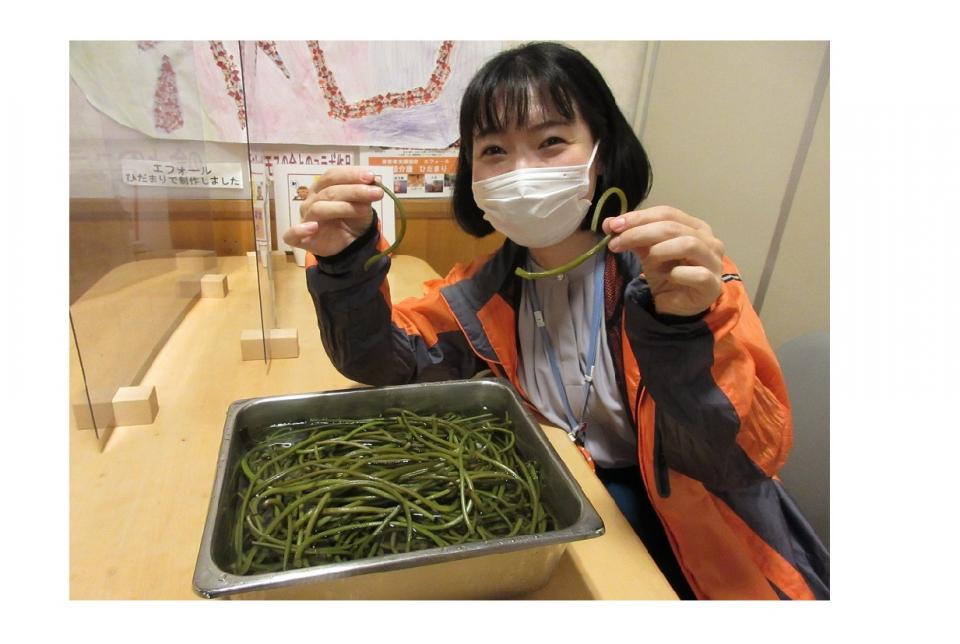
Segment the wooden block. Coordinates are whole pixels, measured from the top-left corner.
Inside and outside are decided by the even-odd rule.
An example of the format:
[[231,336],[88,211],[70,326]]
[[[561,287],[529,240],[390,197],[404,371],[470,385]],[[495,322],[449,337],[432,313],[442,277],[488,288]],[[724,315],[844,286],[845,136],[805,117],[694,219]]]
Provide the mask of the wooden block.
[[254,360],[264,360],[264,346],[262,329],[248,329],[241,332],[240,342],[241,346],[241,356],[243,361]]
[[112,402],[115,421],[117,426],[152,424],[158,412],[157,394],[155,387],[146,385],[131,387],[122,387],[117,390]]
[[201,296],[207,298],[222,298],[226,296],[228,292],[228,283],[226,274],[205,274],[201,280]]
[[296,328],[281,328],[279,329],[271,329],[269,334],[270,352],[271,358],[297,358],[299,354],[298,332]]
[[176,253],[177,269],[196,273],[203,273],[217,268],[217,258],[214,251],[206,250],[184,250]]

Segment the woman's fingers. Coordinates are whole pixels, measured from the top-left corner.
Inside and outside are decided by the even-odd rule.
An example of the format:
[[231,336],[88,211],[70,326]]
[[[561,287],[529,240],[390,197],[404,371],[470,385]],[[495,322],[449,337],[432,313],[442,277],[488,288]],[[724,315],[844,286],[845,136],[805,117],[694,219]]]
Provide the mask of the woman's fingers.
[[370,204],[380,200],[385,196],[382,188],[363,184],[333,184],[325,187],[309,196],[300,207],[301,221],[316,221],[340,219],[370,219]]
[[617,217],[610,217],[603,221],[603,232],[615,234],[631,228],[661,221],[672,221],[704,232],[712,236],[712,230],[706,222],[669,206],[656,206],[650,208],[628,212]]
[[603,230],[613,235],[609,247],[611,251],[620,252],[631,250],[643,256],[650,247],[670,239],[687,236],[697,237],[702,240],[713,253],[722,258],[725,253],[724,244],[714,236],[712,230],[708,224],[679,210],[665,206],[627,213],[619,217],[609,218],[603,222]]
[[318,198],[322,200],[333,201],[342,201],[356,203],[369,204],[382,199],[385,194],[381,188],[374,186],[362,184],[339,184],[324,188],[318,192]]
[[318,223],[311,221],[293,225],[284,232],[283,236],[283,240],[287,245],[299,247],[303,247],[304,243],[317,234],[319,227]]
[[641,254],[641,260],[645,271],[653,271],[670,264],[683,264],[702,267],[718,275],[722,268],[722,258],[715,253],[704,240],[694,235],[684,235],[666,240],[651,246],[647,252]]
[[723,287],[721,279],[703,266],[675,266],[670,270],[668,278],[659,292],[654,293],[655,308],[658,313],[683,316],[697,315],[707,309],[720,297]]
[[615,235],[609,245],[610,250],[617,252],[622,252],[626,250],[643,251],[657,244],[673,238],[684,236],[698,236],[698,230],[675,221],[658,221],[650,223],[628,228]]
[[371,184],[374,180],[374,176],[372,172],[353,167],[336,167],[316,177],[311,188],[311,192],[319,192],[331,186],[346,184]]
[[702,266],[696,266],[680,265],[672,268],[670,272],[670,280],[677,284],[693,288],[703,292],[713,292],[713,299],[717,298],[722,290],[722,280],[712,271]]
[[345,201],[332,201],[319,200],[301,206],[301,221],[330,222],[336,220],[362,220],[365,224],[370,218],[370,204]]

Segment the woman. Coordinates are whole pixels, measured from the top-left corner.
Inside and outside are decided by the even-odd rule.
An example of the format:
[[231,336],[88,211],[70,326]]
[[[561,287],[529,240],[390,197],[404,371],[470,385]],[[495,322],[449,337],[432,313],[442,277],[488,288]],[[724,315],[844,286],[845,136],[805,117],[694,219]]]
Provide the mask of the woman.
[[453,203],[457,223],[477,237],[499,229],[509,238],[496,254],[454,267],[444,280],[428,283],[426,296],[392,306],[384,282],[391,261],[386,257],[367,272],[362,264],[385,247],[370,204],[384,196],[369,173],[349,168],[335,169],[319,178],[301,209],[302,223],[285,232],[284,241],[313,253],[319,262],[306,272],[324,344],[335,366],[349,378],[375,385],[467,378],[485,369],[510,380],[527,401],[550,422],[567,429],[593,463],[597,473],[681,598],[828,598],[829,555],[775,477],[792,443],[789,405],[783,378],[733,263],[724,256],[724,246],[704,221],[665,205],[620,215],[616,198],[603,207],[602,231],[613,236],[605,250],[561,276],[528,281],[515,275],[517,267],[533,272],[560,268],[597,244],[602,235],[590,230],[590,207],[609,186],[623,189],[629,205],[639,205],[650,189],[649,160],[597,69],[580,53],[559,44],[537,43],[501,53],[480,69],[463,95],[460,122],[461,146]]

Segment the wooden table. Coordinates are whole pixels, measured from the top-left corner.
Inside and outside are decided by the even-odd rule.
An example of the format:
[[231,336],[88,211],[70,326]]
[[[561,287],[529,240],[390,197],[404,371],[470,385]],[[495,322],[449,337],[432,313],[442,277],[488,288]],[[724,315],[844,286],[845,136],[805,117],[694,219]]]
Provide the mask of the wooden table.
[[[322,347],[302,268],[290,264],[276,274],[279,326],[299,329],[300,357],[263,363],[240,360],[240,331],[259,327],[257,283],[245,257],[222,258],[222,271],[228,274],[230,293],[225,299],[200,299],[157,356],[142,382],[157,388],[160,411],[152,425],[118,427],[102,450],[92,430],[70,430],[70,595],[72,599],[195,599],[191,583],[211,492],[226,409],[232,401],[251,397],[346,388],[356,385],[334,370]],[[674,593],[602,485],[561,430],[547,426],[546,434],[601,516],[606,528],[605,536],[569,544],[550,582],[527,599],[676,599]],[[422,280],[436,275],[421,260],[400,257],[389,280],[393,299],[419,294]]]

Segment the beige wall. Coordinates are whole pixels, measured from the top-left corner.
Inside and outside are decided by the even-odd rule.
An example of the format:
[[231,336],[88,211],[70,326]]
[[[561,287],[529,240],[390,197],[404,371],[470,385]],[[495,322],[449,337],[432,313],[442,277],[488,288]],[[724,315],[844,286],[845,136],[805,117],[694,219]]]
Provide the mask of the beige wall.
[[812,331],[829,330],[829,87],[819,113],[809,150],[787,223],[761,314],[771,344],[775,347],[790,339]]

